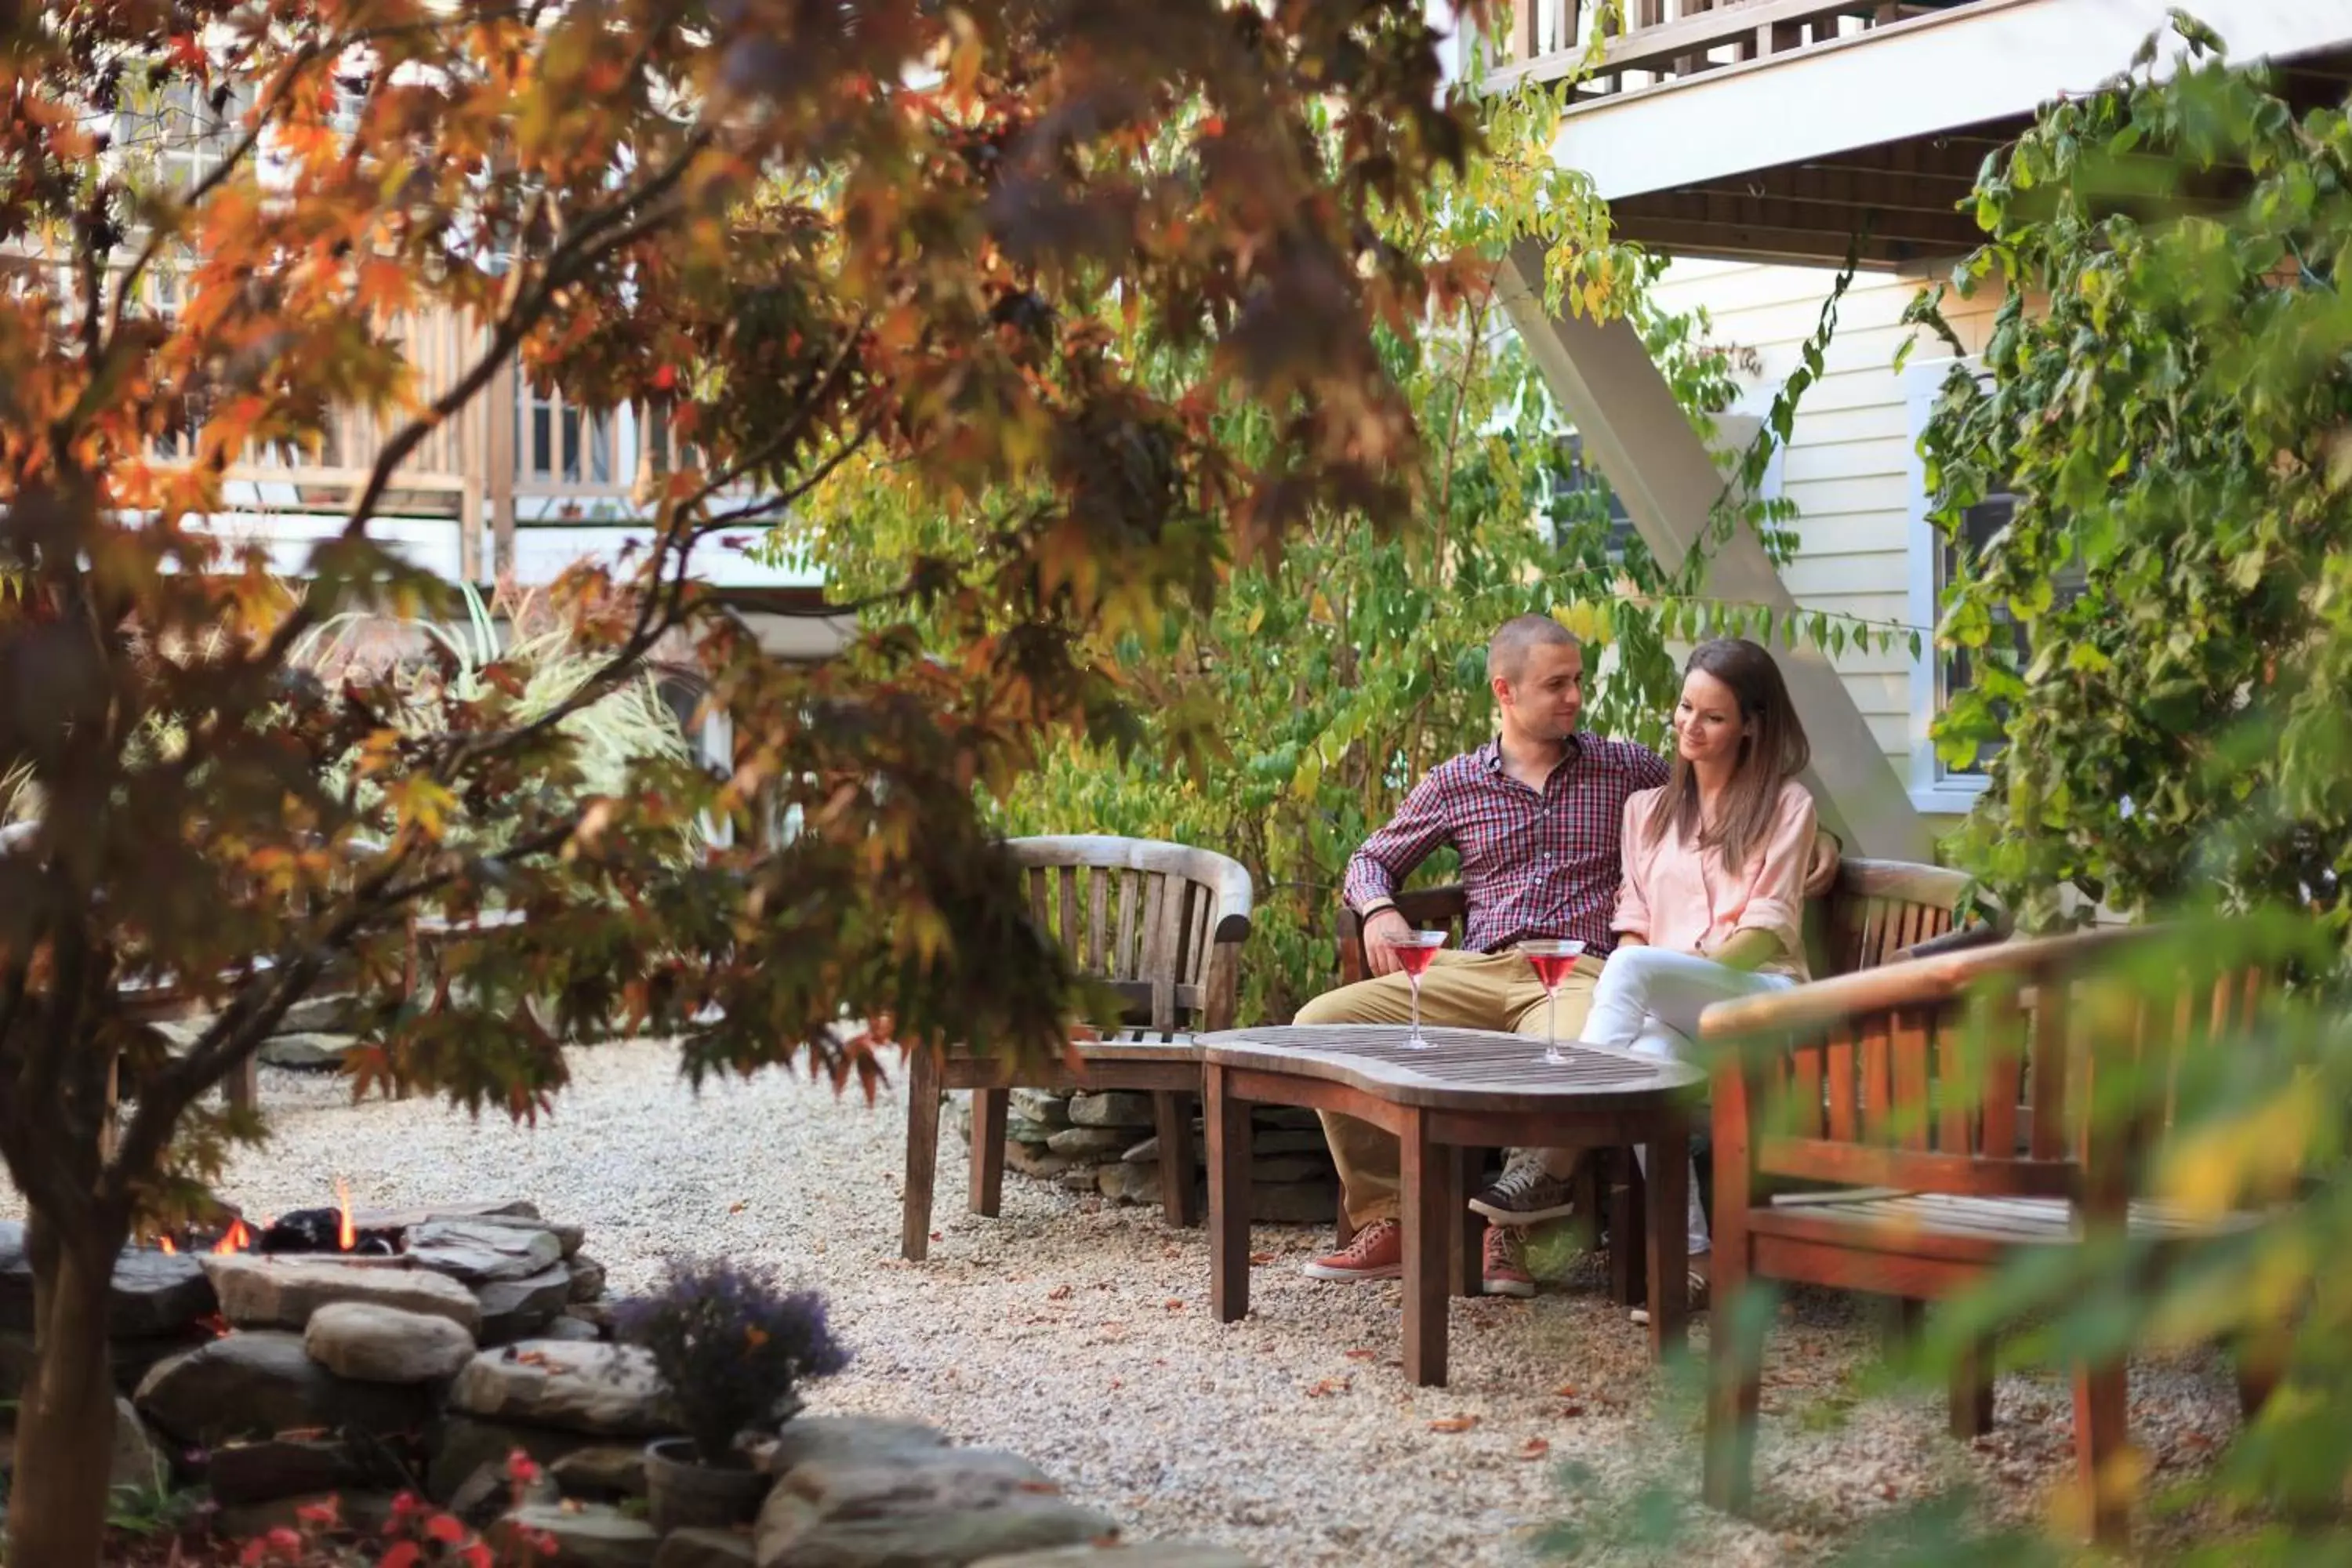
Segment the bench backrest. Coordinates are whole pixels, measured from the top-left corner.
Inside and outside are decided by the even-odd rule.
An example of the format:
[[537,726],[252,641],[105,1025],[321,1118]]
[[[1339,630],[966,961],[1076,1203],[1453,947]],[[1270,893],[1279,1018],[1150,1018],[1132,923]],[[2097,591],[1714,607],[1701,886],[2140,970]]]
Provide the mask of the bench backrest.
[[1215,852],[1164,841],[1104,836],[1055,836],[1013,838],[1007,845],[1021,868],[1033,921],[1055,938],[1076,968],[1117,988],[1128,1002],[1126,1020],[1164,1032],[1185,1028],[1221,1029],[1233,1026],[1240,948],[1248,934],[1253,906],[1252,878],[1239,862]]
[[[1810,965],[1814,975],[1845,973],[1889,962],[1901,949],[1952,931],[1957,906],[1969,879],[1962,873],[1938,867],[1891,860],[1851,859],[1843,862],[1832,891],[1809,904],[1806,921]],[[1451,885],[1405,891],[1396,900],[1401,914],[1418,929],[1448,930],[1459,941],[1467,911],[1463,888]],[[1343,904],[1338,920],[1342,984],[1365,977],[1360,921]]]
[[[2121,1214],[2137,1149],[2169,1118],[2167,1092],[2190,1053],[2250,1028],[2263,994],[2262,974],[2242,969],[2194,975],[2168,962],[2161,975],[2132,963],[2132,947],[2158,938],[2149,928],[2111,928],[1917,959],[1707,1009],[1701,1036],[1727,1048],[1713,1092],[1718,1201],[1743,1201],[1753,1179],[1800,1180],[1959,1196],[2067,1198]],[[2140,1108],[2126,1119],[2093,1120],[2094,1091],[2117,1104],[2116,1086],[2096,1087],[2101,1074],[2155,1074],[2123,1091],[2120,1102]]]

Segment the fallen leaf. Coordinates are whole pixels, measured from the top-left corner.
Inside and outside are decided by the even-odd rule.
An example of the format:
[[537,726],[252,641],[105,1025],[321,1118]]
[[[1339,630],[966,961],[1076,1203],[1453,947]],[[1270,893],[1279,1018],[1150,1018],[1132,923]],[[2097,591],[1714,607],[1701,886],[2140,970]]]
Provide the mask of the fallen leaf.
[[1585,1413],[1584,1408],[1581,1405],[1571,1404],[1564,1407],[1559,1414],[1564,1417],[1580,1417]]
[[1897,1489],[1891,1483],[1882,1483],[1877,1489],[1879,1495],[1883,1500],[1890,1501],[1895,1500],[1897,1497]]
[[1363,1348],[1349,1349],[1345,1353],[1348,1359],[1361,1361],[1370,1361],[1376,1358],[1377,1352],[1373,1350]]
[[1109,1389],[1118,1390],[1123,1387],[1123,1379],[1114,1378],[1109,1381]]
[[1467,1432],[1476,1426],[1478,1418],[1474,1415],[1457,1415],[1433,1420],[1429,1423],[1429,1429],[1433,1432],[1454,1434]]
[[1345,1377],[1321,1379],[1306,1389],[1307,1397],[1318,1398],[1347,1391],[1351,1385],[1351,1380]]
[[1018,1484],[1018,1489],[1024,1492],[1051,1495],[1057,1495],[1061,1489],[1057,1483],[1047,1480],[1024,1480]]
[[1574,1399],[1578,1396],[1578,1389],[1571,1384],[1564,1384],[1555,1390],[1555,1394],[1559,1397]]
[[1261,1251],[1249,1254],[1249,1261],[1254,1265],[1263,1265],[1275,1262],[1276,1256],[1274,1252]]
[[1056,1287],[1048,1293],[1048,1300],[1061,1300],[1068,1299],[1073,1293],[1073,1287],[1066,1282]]
[[730,1205],[728,1212],[730,1215],[739,1215],[746,1210],[749,1206],[748,1200],[739,1200]]
[[934,1231],[929,1234],[929,1240],[936,1242],[943,1240],[943,1233],[940,1231]]
[[1183,1310],[1185,1304],[1181,1300],[1172,1299],[1165,1302],[1166,1310],[1171,1311],[1180,1311]]
[[1519,1449],[1517,1457],[1522,1459],[1531,1460],[1540,1458],[1549,1454],[1551,1447],[1547,1439],[1540,1437],[1530,1437]]

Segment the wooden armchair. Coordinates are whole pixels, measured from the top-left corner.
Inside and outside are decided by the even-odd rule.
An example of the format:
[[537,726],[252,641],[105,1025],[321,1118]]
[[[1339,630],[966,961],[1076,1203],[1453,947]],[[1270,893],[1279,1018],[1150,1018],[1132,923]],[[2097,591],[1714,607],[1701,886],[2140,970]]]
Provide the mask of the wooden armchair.
[[[2153,1243],[2158,1255],[2243,1226],[2248,1215],[2209,1225],[2132,1198],[2150,1116],[2112,1131],[2089,1118],[2094,1074],[2178,1063],[2178,1054],[2245,1031],[2261,999],[2258,974],[2094,981],[2147,930],[2105,930],[1919,959],[1709,1008],[1702,1034],[1731,1053],[1713,1082],[1715,1329],[1704,1489],[1710,1504],[1737,1510],[1748,1504],[1763,1342],[1739,1299],[1757,1279],[1799,1281],[1927,1301],[1973,1288],[2019,1248],[2080,1246],[2127,1236]],[[2116,1494],[2109,1463],[2126,1440],[2126,1367],[2120,1360],[2075,1372],[2075,1447],[2098,1538],[2112,1544],[2127,1534],[2127,1506]],[[1981,1344],[1955,1373],[1951,1391],[1953,1433],[1973,1437],[1992,1422],[1991,1356]],[[1834,1191],[1766,1196],[1766,1182],[1828,1184]],[[2250,1408],[2264,1391],[2252,1376],[2241,1382]]]
[[1009,1090],[1015,1087],[1137,1090],[1153,1094],[1163,1213],[1171,1225],[1198,1224],[1192,1120],[1202,1077],[1192,1035],[1233,1026],[1241,947],[1249,931],[1254,887],[1245,867],[1222,854],[1167,842],[1102,836],[1016,837],[1008,846],[1024,872],[1033,921],[1058,939],[1076,967],[1111,984],[1128,1003],[1123,1017],[1100,1021],[1097,1037],[1072,1041],[1068,1060],[1027,1068],[963,1048],[911,1054],[901,1254],[911,1261],[927,1256],[933,1198],[941,1089],[972,1089],[969,1208],[992,1217],[1001,1206]]

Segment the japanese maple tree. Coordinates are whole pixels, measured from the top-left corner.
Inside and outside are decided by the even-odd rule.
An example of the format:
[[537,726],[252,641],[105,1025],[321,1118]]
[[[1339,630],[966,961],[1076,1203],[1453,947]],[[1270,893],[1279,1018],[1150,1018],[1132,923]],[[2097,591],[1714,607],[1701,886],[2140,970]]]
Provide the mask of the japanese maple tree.
[[[322,980],[351,978],[375,1008],[359,1073],[531,1117],[564,1082],[563,1037],[592,1026],[675,1036],[692,1074],[795,1061],[872,1089],[879,1041],[835,1036],[839,1016],[893,1018],[896,1038],[1044,1051],[1064,1039],[1072,981],[1023,914],[1011,870],[972,810],[976,784],[1001,790],[1055,736],[1122,732],[1124,687],[1099,652],[1322,507],[1394,524],[1413,507],[1418,437],[1374,347],[1375,327],[1410,333],[1451,268],[1384,244],[1373,214],[1406,205],[1471,140],[1418,0],[914,4],[913,0],[425,4],[416,0],[118,1],[9,11],[0,140],[0,763],[20,817],[0,853],[0,1157],[28,1207],[39,1363],[20,1410],[8,1552],[19,1565],[97,1560],[113,1405],[104,1321],[117,1251],[153,1222],[200,1209],[225,1148],[261,1128],[205,1099]],[[520,672],[493,662],[477,687],[396,663],[320,670],[299,657],[313,630],[340,614],[444,615],[452,592],[372,530],[427,438],[484,395],[508,357],[577,405],[658,405],[677,444],[645,496],[657,542],[624,570],[575,570],[554,596],[595,671],[559,703],[526,705]],[[696,586],[697,545],[772,521],[854,454],[886,453],[890,481],[979,537],[875,595],[960,629],[951,658],[927,657],[883,615],[845,658],[819,670],[768,663]],[[290,594],[257,551],[225,552],[203,525],[257,449],[320,450],[338,407],[383,424],[340,528]],[[649,651],[686,631],[739,731],[731,777],[648,759],[620,791],[585,786],[566,721],[643,675]],[[123,131],[160,94],[226,120],[214,155],[156,180]],[[445,986],[405,999],[399,960],[412,916],[463,919],[493,903],[526,917],[449,950]],[[1139,318],[1163,350],[1206,353],[1196,384],[1171,389],[1135,374],[1118,345]],[[409,334],[454,312],[471,345],[451,374],[420,375]],[[1242,393],[1279,435],[1240,456],[1210,416]],[[143,1022],[167,994],[211,1020],[175,1053]],[[734,819],[740,847],[681,857],[678,826]],[[782,815],[800,826],[777,845],[754,822]]]

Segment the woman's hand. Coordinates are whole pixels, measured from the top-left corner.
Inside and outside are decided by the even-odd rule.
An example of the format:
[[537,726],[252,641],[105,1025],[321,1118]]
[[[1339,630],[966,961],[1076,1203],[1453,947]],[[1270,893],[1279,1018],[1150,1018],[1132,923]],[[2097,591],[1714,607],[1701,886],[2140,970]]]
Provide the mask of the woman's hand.
[[1804,896],[1810,899],[1823,897],[1835,887],[1841,862],[1838,840],[1825,829],[1817,831],[1803,886]]

